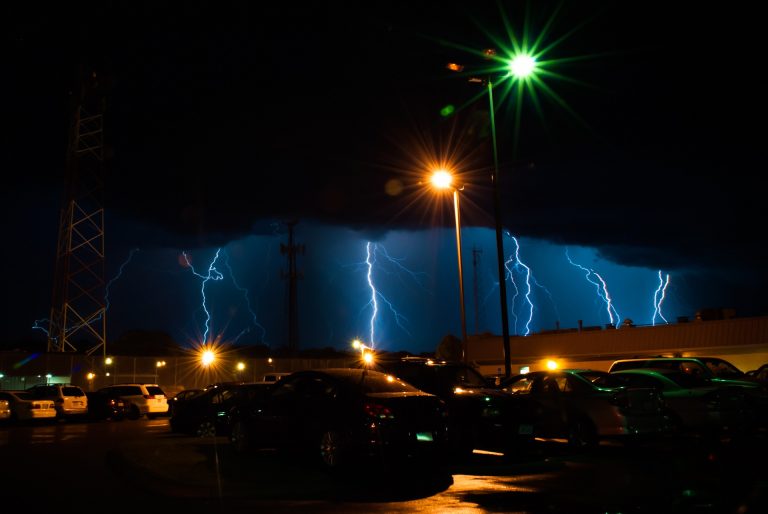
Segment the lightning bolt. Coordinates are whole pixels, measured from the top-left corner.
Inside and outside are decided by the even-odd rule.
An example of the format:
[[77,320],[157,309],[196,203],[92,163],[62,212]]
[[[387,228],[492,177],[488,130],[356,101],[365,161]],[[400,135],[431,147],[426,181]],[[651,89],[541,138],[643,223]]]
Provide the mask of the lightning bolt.
[[114,282],[120,278],[126,265],[130,263],[135,253],[139,251],[139,248],[135,248],[130,251],[128,256],[124,262],[120,266],[117,274],[107,284],[105,288],[105,311],[109,309],[110,306],[109,295],[110,288]]
[[519,254],[520,246],[516,237],[507,232],[507,236],[511,238],[516,246],[514,252],[505,262],[505,267],[508,271],[508,275],[515,290],[512,302],[512,313],[515,319],[515,331],[517,331],[517,322],[518,318],[514,313],[515,302],[520,290],[514,280],[514,271],[518,271],[522,268],[525,279],[525,298],[524,303],[527,304],[528,316],[525,325],[525,331],[523,335],[529,335],[531,331],[530,326],[533,317],[534,305],[531,299],[531,281],[532,275],[530,267],[525,264],[521,259]]
[[218,281],[224,278],[223,274],[216,269],[215,264],[219,257],[221,250],[219,247],[216,252],[215,256],[209,265],[207,275],[199,274],[194,268],[190,261],[186,252],[182,253],[187,265],[195,276],[203,279],[201,285],[202,307],[206,315],[205,328],[203,336],[203,342],[208,342],[209,325],[211,316],[207,306],[207,300],[205,292],[206,284],[211,280]]
[[[135,248],[130,250],[129,254],[125,261],[120,266],[117,274],[105,285],[105,294],[104,298],[105,302],[105,312],[109,309],[110,305],[109,294],[110,288],[114,282],[121,278],[123,272],[126,265],[130,263],[135,253],[139,251],[139,248]],[[47,317],[39,320],[35,320],[32,327],[33,330],[42,330],[48,337],[50,334],[49,330],[39,324],[42,323],[47,323],[50,327],[50,321]],[[81,328],[84,324],[80,324],[65,330],[68,332]],[[91,323],[100,320],[102,316],[100,314],[89,322]]]
[[[257,321],[257,317],[252,307],[249,296],[249,291],[245,288],[240,286],[235,278],[234,273],[229,263],[229,256],[225,251],[224,253],[225,257],[224,264],[229,271],[233,284],[237,290],[243,294],[250,314],[251,314],[253,325],[259,329],[261,333],[260,339],[263,343],[266,333],[266,329]],[[244,335],[250,332],[251,327],[246,327],[234,338],[234,342],[236,342]]]
[[386,306],[392,314],[397,325],[410,336],[411,334],[406,326],[408,319],[396,309],[392,302],[376,287],[375,276],[377,269],[392,275],[393,272],[386,269],[378,260],[380,258],[394,266],[398,272],[403,272],[407,274],[420,286],[419,273],[415,273],[404,266],[402,260],[391,257],[384,246],[378,243],[366,242],[366,257],[365,262],[366,270],[366,279],[370,292],[370,300],[362,309],[370,307],[371,313],[369,324],[369,346],[373,347],[376,343],[376,328],[380,310],[380,302]]
[[[612,299],[608,291],[605,280],[595,271],[591,269],[574,262],[570,257],[567,248],[565,250],[565,254],[570,264],[586,272],[585,275],[586,280],[595,286],[598,297],[606,304],[606,308],[611,324],[618,328],[620,317],[612,302]],[[591,275],[594,275],[598,281],[592,280]]]
[[665,299],[666,291],[670,281],[670,275],[666,273],[666,279],[663,279],[661,269],[658,271],[659,285],[654,294],[654,313],[652,319],[652,325],[655,325],[657,316],[661,318],[665,323],[668,323],[667,319],[662,315],[661,308]]

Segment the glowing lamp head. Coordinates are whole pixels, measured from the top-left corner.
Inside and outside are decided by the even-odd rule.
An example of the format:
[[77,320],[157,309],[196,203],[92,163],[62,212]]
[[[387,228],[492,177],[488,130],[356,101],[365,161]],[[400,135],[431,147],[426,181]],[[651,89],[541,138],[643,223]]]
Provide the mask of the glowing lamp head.
[[552,370],[554,370],[558,368],[559,367],[557,361],[553,360],[548,360],[546,363],[546,365],[547,369]]
[[356,339],[352,341],[352,347],[356,350],[360,349],[361,347],[361,342],[357,339]]
[[512,76],[519,78],[524,78],[530,76],[534,71],[536,67],[536,61],[534,57],[525,54],[521,54],[514,57],[508,64],[509,71]]
[[372,352],[364,352],[362,356],[362,358],[363,362],[367,365],[369,365],[373,364],[374,360],[374,356]]
[[113,359],[111,357],[107,357],[105,360],[105,364],[107,365],[111,365],[113,363]]
[[204,366],[208,366],[213,363],[215,359],[215,355],[213,351],[209,350],[204,350],[201,356],[201,359],[202,363]]
[[434,186],[439,189],[447,189],[451,187],[452,181],[452,175],[448,171],[444,170],[437,170],[432,174],[431,181]]
[[236,367],[238,371],[243,371],[245,368],[245,364],[242,362],[238,362]]

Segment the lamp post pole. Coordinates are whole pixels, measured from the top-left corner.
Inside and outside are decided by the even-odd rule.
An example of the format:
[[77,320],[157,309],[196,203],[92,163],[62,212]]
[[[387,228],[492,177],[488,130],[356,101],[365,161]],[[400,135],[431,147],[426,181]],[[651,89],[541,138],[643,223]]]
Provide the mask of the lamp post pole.
[[462,361],[466,364],[468,360],[467,354],[468,342],[466,323],[465,302],[462,259],[461,238],[460,204],[459,193],[464,187],[458,188],[452,185],[453,179],[452,174],[448,171],[444,169],[433,170],[431,178],[432,185],[439,189],[451,189],[453,194],[456,238],[459,289],[462,337]]
[[497,143],[496,138],[495,115],[493,96],[493,85],[489,77],[487,84],[489,103],[489,111],[492,142],[493,161],[494,165],[492,178],[494,191],[494,210],[499,286],[504,359],[505,373],[506,378],[511,375],[510,341],[505,273],[501,215],[501,207]]
[[453,195],[455,216],[456,238],[458,271],[459,289],[462,336],[462,360],[466,365],[468,360],[468,341],[466,325],[465,302],[462,256],[461,239],[460,205],[459,202],[459,189],[453,188]]

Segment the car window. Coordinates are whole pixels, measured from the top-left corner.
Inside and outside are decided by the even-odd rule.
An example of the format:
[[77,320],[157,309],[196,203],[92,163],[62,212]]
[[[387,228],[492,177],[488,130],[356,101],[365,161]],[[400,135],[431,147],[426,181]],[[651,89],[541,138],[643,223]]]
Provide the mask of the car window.
[[72,386],[65,386],[67,387],[62,387],[62,394],[65,396],[83,396],[84,394],[82,390],[78,387]]
[[621,378],[625,381],[626,385],[633,387],[642,387],[664,389],[664,383],[660,380],[653,376],[642,374],[628,374],[621,374]]
[[148,394],[153,395],[165,395],[163,390],[158,386],[146,386],[146,387]]
[[512,382],[503,388],[504,391],[517,394],[526,394],[530,392],[534,381],[532,377],[528,377],[526,376]]

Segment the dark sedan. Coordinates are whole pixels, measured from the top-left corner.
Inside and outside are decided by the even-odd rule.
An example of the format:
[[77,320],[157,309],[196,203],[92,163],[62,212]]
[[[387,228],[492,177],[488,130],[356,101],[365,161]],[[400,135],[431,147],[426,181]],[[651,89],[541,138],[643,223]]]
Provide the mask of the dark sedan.
[[446,438],[445,403],[437,397],[385,373],[363,369],[336,368],[295,372],[277,382],[264,402],[256,402],[241,410],[233,425],[230,440],[235,451],[241,452],[253,448],[277,448],[310,458],[327,470],[345,469],[352,462],[372,459],[376,462],[388,464],[405,462],[436,463],[444,454]]
[[225,383],[213,384],[175,406],[170,421],[171,431],[192,434],[202,437],[221,435],[228,435],[230,431],[231,410],[244,403],[261,401],[273,384],[263,383],[244,383],[231,382]]
[[436,395],[446,402],[448,411],[449,437],[452,455],[459,460],[466,460],[477,450],[499,452],[510,458],[525,456],[532,450],[534,441],[533,425],[535,418],[535,405],[524,397],[515,397],[490,386],[485,378],[475,369],[463,363],[412,357],[407,357],[397,360],[379,361],[379,367],[422,390]]
[[96,420],[109,419],[116,421],[124,420],[126,414],[126,405],[123,399],[116,395],[108,392],[86,392],[88,403],[88,418]]

